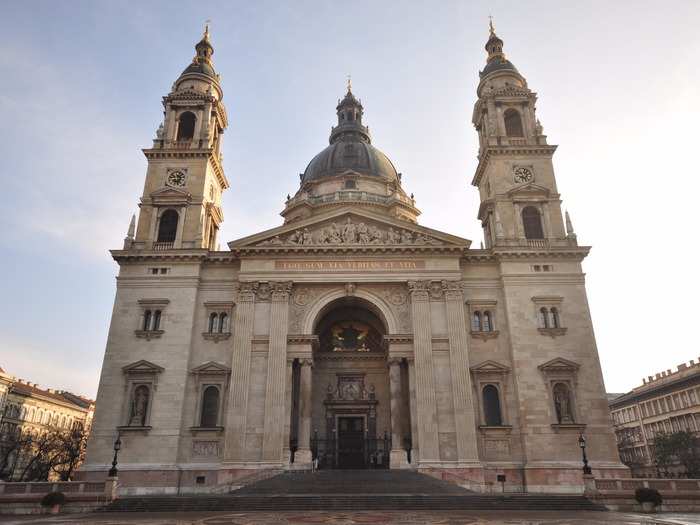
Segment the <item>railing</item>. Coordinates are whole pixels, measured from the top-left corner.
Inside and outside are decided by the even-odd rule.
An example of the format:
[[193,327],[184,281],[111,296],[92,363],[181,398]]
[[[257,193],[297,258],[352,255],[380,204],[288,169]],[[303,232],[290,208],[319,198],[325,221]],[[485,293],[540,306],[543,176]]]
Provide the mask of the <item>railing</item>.
[[192,145],[193,139],[188,139],[190,140],[175,141],[171,142],[171,146],[175,149],[189,149]]
[[156,251],[163,251],[167,250],[172,249],[174,245],[174,241],[170,242],[157,242],[153,243],[153,250]]
[[527,246],[533,248],[541,248],[548,249],[549,247],[549,241],[546,239],[526,239],[527,243]]
[[414,200],[397,193],[390,196],[381,195],[355,190],[340,190],[325,195],[304,197],[296,197],[292,198],[285,203],[287,207],[295,205],[301,202],[309,202],[313,204],[325,204],[335,202],[372,202],[381,204],[385,204],[393,200],[399,201],[409,205],[414,205]]

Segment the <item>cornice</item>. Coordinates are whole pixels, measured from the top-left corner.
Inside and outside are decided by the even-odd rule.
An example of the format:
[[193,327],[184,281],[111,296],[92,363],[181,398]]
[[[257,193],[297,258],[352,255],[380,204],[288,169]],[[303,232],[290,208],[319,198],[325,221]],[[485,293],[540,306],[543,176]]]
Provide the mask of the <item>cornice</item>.
[[461,259],[466,263],[496,263],[506,261],[525,259],[572,259],[577,261],[581,261],[590,253],[591,246],[579,246],[577,247],[563,247],[559,248],[555,247],[546,249],[539,248],[519,247],[496,247],[489,249],[465,249]]
[[211,251],[204,249],[172,249],[164,251],[140,250],[110,250],[110,253],[115,261],[119,263],[156,262],[196,262],[219,263],[231,263],[236,261],[238,257],[230,251]]
[[483,174],[491,156],[504,155],[544,155],[550,158],[557,149],[557,145],[531,145],[519,146],[505,145],[499,146],[489,145],[483,151],[481,155],[471,185],[478,187]]

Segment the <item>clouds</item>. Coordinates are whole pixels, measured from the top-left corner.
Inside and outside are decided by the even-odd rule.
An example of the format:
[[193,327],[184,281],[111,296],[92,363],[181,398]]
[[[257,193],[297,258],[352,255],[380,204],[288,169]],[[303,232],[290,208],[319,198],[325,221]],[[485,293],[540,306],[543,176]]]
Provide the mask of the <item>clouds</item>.
[[[0,211],[4,234],[0,269],[13,279],[0,284],[0,327],[3,367],[17,374],[33,365],[26,377],[53,387],[74,380],[62,363],[83,362],[74,390],[97,380],[113,297],[115,267],[106,250],[119,247],[143,189],[146,163],[140,149],[148,146],[162,115],[160,100],[190,60],[204,20],[211,17],[216,68],[221,74],[231,124],[224,137],[224,165],[232,187],[225,195],[221,243],[278,225],[285,195],[298,187],[298,174],[325,145],[348,72],[363,103],[375,145],[392,159],[423,212],[420,223],[479,241],[478,195],[470,183],[476,163],[477,139],[470,121],[490,9],[508,55],[539,95],[538,114],[552,143],[561,145],[554,158],[558,184],[566,208],[571,211],[580,242],[594,244],[586,263],[590,303],[608,389],[627,390],[645,376],[696,356],[682,328],[693,325],[698,282],[694,275],[694,194],[700,189],[694,161],[696,89],[700,73],[691,66],[700,49],[700,38],[692,23],[700,15],[698,2],[676,2],[673,9],[652,3],[638,10],[638,3],[569,5],[543,1],[535,4],[442,2],[356,2],[350,14],[339,4],[324,2],[224,2],[211,4],[119,3],[78,1],[70,3],[19,4],[5,10],[0,25],[0,180],[5,194]],[[28,308],[49,312],[45,328],[33,329]],[[653,313],[668,304],[675,304],[672,315]],[[76,334],[76,323],[90,329]],[[635,24],[627,18],[634,7]]]

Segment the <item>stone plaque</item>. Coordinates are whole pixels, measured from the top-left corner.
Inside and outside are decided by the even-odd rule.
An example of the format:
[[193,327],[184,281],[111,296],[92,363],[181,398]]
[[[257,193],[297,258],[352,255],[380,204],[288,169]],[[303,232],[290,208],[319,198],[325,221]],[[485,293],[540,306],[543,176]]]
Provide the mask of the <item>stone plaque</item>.
[[193,441],[193,455],[199,457],[219,457],[219,445],[218,441]]
[[319,261],[309,260],[275,260],[275,270],[296,271],[336,271],[340,272],[355,271],[402,271],[421,270],[425,268],[425,260],[323,260]]

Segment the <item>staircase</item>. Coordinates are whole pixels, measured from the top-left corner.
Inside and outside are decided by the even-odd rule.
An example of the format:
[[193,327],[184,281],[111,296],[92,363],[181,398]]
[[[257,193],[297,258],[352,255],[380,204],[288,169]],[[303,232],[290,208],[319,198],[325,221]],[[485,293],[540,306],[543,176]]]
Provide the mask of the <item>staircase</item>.
[[352,510],[584,510],[606,510],[582,496],[513,494],[489,495],[474,493],[450,483],[411,471],[330,470],[315,472],[288,472],[246,486],[227,495],[155,496],[127,497],[116,500],[102,510],[107,511],[156,512],[209,511],[300,511],[323,510],[331,511]]

